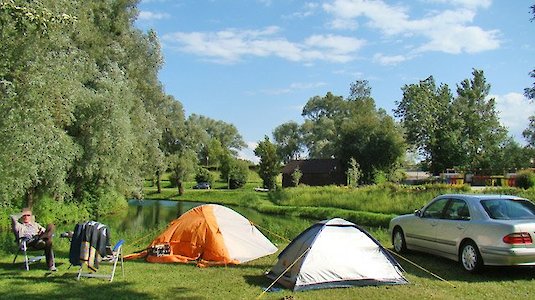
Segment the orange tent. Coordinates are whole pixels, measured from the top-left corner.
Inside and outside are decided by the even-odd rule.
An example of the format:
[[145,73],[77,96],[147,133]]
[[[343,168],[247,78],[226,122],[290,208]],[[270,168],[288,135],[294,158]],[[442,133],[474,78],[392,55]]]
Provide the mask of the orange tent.
[[125,259],[132,259],[145,257],[148,262],[170,263],[175,262],[184,263],[195,260],[201,266],[212,264],[237,264],[245,262],[274,253],[277,249],[255,226],[240,214],[227,207],[211,204],[195,207],[170,223],[166,230],[157,237],[143,252],[126,256]]

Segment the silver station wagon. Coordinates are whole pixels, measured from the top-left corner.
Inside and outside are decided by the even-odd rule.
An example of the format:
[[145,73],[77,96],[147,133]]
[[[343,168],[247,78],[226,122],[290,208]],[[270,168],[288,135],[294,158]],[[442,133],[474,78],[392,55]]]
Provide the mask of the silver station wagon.
[[535,205],[527,199],[506,195],[483,195],[447,194],[437,197],[421,209],[412,214],[398,216],[390,221],[389,230],[392,237],[392,243],[396,252],[402,253],[408,249],[415,250],[445,257],[459,262],[466,271],[477,272],[485,265],[515,266],[520,265],[535,265]]

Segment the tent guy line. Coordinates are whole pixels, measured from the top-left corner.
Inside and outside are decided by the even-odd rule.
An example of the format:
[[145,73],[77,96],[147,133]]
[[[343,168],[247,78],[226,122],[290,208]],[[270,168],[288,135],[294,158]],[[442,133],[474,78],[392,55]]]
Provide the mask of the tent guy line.
[[267,288],[263,290],[263,292],[255,299],[260,299],[274,284],[278,282],[278,280],[288,272],[289,269],[293,267],[295,263],[301,259],[306,253],[308,253],[311,248],[312,247],[308,247],[300,256],[281,273]]

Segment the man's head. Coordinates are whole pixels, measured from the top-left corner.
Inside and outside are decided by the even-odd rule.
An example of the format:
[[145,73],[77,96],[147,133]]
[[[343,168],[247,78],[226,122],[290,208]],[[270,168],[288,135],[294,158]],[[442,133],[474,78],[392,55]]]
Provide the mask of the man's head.
[[28,208],[23,208],[22,213],[22,221],[25,223],[30,223],[32,218],[32,211]]

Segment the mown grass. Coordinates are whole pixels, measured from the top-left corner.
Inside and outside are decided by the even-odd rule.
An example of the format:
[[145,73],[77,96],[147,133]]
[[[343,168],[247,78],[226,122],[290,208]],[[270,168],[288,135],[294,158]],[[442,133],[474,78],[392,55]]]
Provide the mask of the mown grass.
[[[481,274],[472,275],[465,273],[455,262],[419,253],[408,253],[405,258],[446,280],[441,280],[402,259],[397,258],[405,270],[405,275],[411,284],[398,286],[374,286],[299,292],[293,292],[278,286],[275,292],[261,293],[272,282],[263,275],[276,262],[276,254],[239,266],[199,268],[192,264],[153,264],[138,260],[125,262],[125,278],[118,269],[114,282],[110,283],[100,279],[83,278],[79,281],[75,280],[77,269],[68,265],[68,244],[63,239],[57,242],[56,253],[59,271],[55,273],[47,272],[44,262],[35,264],[29,272],[22,270],[19,265],[11,265],[12,254],[4,255],[0,260],[0,299],[53,299],[57,298],[74,299],[281,299],[285,297],[291,299],[486,299],[532,299],[535,294],[535,270],[531,268],[488,268]],[[383,245],[390,247],[387,232],[383,229],[370,229],[371,234],[380,240]],[[127,244],[124,250],[128,253],[133,250],[131,245]],[[278,249],[283,249],[287,244],[280,244]],[[103,267],[99,272],[107,271],[109,267]]]
[[[76,269],[67,267],[69,246],[67,240],[56,239],[56,254],[59,272],[47,273],[44,262],[33,266],[30,272],[22,271],[19,265],[11,265],[15,251],[9,251],[0,257],[0,299],[42,299],[55,298],[78,299],[251,299],[258,298],[271,282],[264,274],[276,261],[276,254],[239,266],[200,268],[193,265],[167,264],[150,264],[141,260],[125,262],[125,277],[117,276],[112,284],[99,279],[84,279],[76,281]],[[455,262],[420,253],[409,253],[403,257],[428,271],[422,269],[403,259],[397,258],[405,270],[405,275],[411,284],[398,286],[361,287],[300,292],[295,293],[285,289],[263,294],[260,299],[330,299],[480,299],[485,298],[508,299],[531,299],[535,297],[535,268],[486,268],[483,273],[474,275],[465,273]],[[259,212],[255,219],[262,218],[263,210],[278,214],[284,219],[288,215],[302,216],[308,213],[314,216],[309,219],[304,217],[286,224],[261,224],[286,238],[291,239],[315,220],[324,218],[322,214],[342,217],[344,213],[369,213],[375,215],[388,216],[389,209],[378,212],[357,211],[346,205],[355,196],[352,191],[336,191],[331,187],[331,192],[340,194],[349,193],[352,197],[340,200],[330,197],[324,203],[317,199],[312,207],[299,198],[297,191],[287,190],[290,194],[277,199],[278,195],[254,192],[251,187],[235,191],[215,188],[209,191],[195,191],[187,188],[185,196],[177,196],[175,189],[164,189],[164,193],[156,194],[153,188],[146,189],[146,195],[152,198],[159,198],[220,203],[226,205],[238,205],[256,208]],[[115,237],[126,237],[125,253],[130,253],[145,245],[155,234],[154,230],[139,231],[132,233],[120,232],[117,228]],[[367,227],[370,233],[386,247],[391,248],[389,235],[385,228]],[[417,196],[418,192],[410,191],[416,195],[404,198],[410,210],[421,205]],[[505,191],[492,190],[493,192],[515,194],[527,197],[534,192],[513,189]],[[361,191],[373,200],[378,199],[371,194],[386,192],[365,188]],[[278,238],[277,243],[280,252],[288,242]],[[303,199],[321,191],[311,189]],[[13,241],[3,233],[2,242]],[[389,201],[384,198],[378,205],[382,206]],[[365,209],[365,204],[359,204],[358,209]],[[445,280],[434,277],[431,273],[438,275]],[[332,208],[327,205],[339,206],[343,208]]]

